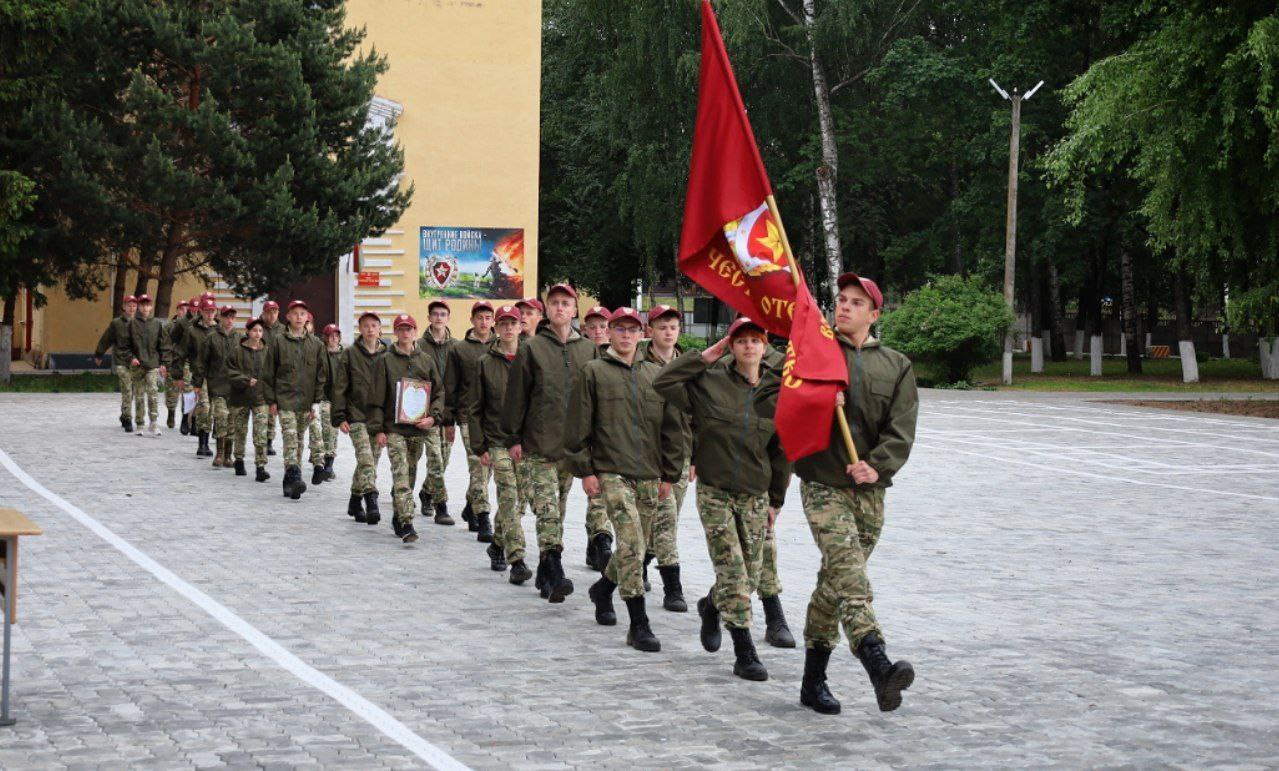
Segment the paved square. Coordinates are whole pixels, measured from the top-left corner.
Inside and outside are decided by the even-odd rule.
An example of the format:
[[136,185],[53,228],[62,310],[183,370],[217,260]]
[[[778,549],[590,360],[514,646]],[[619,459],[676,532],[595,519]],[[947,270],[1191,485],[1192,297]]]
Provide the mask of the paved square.
[[[126,436],[115,425],[116,396],[0,394],[0,450],[40,484],[183,581],[190,591],[178,591],[0,467],[0,506],[20,508],[46,531],[24,542],[21,622],[14,634],[14,708],[19,724],[0,731],[0,768],[182,767],[416,767],[425,763],[412,748],[433,747],[471,767],[500,768],[728,766],[737,767],[1048,765],[1279,765],[1279,428],[1274,421],[1146,410],[1047,396],[925,391],[916,452],[889,495],[887,523],[870,570],[890,654],[911,659],[919,674],[900,711],[881,717],[856,659],[843,647],[832,660],[831,688],[845,705],[840,717],[819,716],[796,703],[804,654],[758,645],[771,680],[753,684],[732,677],[730,646],[712,656],[697,645],[697,616],[649,609],[663,652],[643,655],[624,645],[625,627],[596,627],[585,592],[594,575],[582,565],[584,499],[576,488],[570,503],[565,564],[578,589],[563,605],[551,606],[489,571],[482,548],[464,528],[422,524],[419,544],[401,546],[388,527],[355,525],[344,514],[353,457],[343,440],[336,481],[308,491],[298,503],[280,497],[278,456],[264,485],[194,458],[195,442],[171,430],[158,440]],[[785,608],[797,637],[818,562],[794,486],[778,523]],[[691,494],[680,519],[687,596],[703,594],[713,578]],[[267,641],[258,647],[191,599],[206,596]],[[457,446],[447,477],[455,503],[465,488],[465,463]],[[308,672],[353,695],[337,701]],[[389,470],[383,460],[381,505],[389,512]],[[365,720],[360,703],[384,711]]]

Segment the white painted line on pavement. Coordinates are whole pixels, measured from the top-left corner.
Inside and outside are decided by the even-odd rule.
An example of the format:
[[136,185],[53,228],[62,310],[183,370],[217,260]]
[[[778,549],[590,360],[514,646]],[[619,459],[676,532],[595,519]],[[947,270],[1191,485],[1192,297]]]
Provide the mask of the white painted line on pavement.
[[0,448],[0,464],[28,488],[59,508],[131,560],[250,644],[267,657],[306,684],[335,700],[353,713],[436,769],[466,771],[468,767],[414,732],[391,715],[353,690],[304,662],[294,654],[208,595],[193,586],[120,537],[93,517],[46,488],[28,474]]

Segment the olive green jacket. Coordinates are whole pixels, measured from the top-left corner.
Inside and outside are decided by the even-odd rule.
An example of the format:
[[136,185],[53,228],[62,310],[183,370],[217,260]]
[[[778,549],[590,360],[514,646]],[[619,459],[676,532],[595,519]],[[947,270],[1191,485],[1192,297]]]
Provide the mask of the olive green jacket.
[[333,372],[334,382],[331,391],[331,422],[335,427],[344,422],[365,424],[376,362],[387,350],[387,344],[379,338],[374,353],[368,351],[361,340],[357,339],[355,343],[343,349]]
[[473,329],[469,329],[462,340],[456,341],[449,351],[446,367],[441,373],[444,379],[446,392],[446,401],[455,421],[459,425],[467,425],[469,420],[468,405],[468,397],[470,386],[480,362],[497,340],[497,334],[491,331],[488,342],[478,340]]
[[228,397],[231,391],[230,378],[227,364],[242,334],[235,331],[226,332],[219,326],[206,335],[200,346],[198,357],[192,363],[192,386],[196,388],[207,388],[210,397]]
[[194,372],[198,366],[197,362],[200,357],[202,345],[208,336],[217,325],[216,318],[212,326],[206,326],[202,317],[197,316],[186,325],[182,337],[182,359],[192,372],[192,381],[191,386],[195,384]]
[[141,367],[146,370],[155,370],[162,366],[170,367],[172,358],[169,336],[163,322],[154,316],[145,320],[136,315],[129,325],[130,340],[129,345],[134,358],[138,359]]
[[[879,479],[872,487],[891,487],[893,476],[907,461],[913,444],[918,410],[918,396],[911,362],[903,354],[883,346],[873,338],[867,340],[859,351],[844,335],[837,335],[848,369],[850,382],[845,394],[844,408],[858,455],[879,473]],[[854,483],[844,470],[849,461],[837,420],[832,422],[830,447],[826,450],[800,459],[795,463],[795,470],[802,480],[843,488],[852,487]]]
[[288,329],[287,324],[277,319],[276,323],[269,325],[263,323],[263,342],[268,345],[276,338],[282,335]]
[[[645,360],[656,364],[659,368],[663,368],[678,359],[684,352],[677,344],[674,349],[674,358],[669,362],[662,361],[652,349],[650,339],[641,340],[636,356],[640,356]],[[681,410],[677,410],[678,419],[680,423],[683,440],[683,448],[681,454],[686,461],[691,458],[694,440],[691,423],[689,415]]]
[[[248,337],[241,337],[232,350],[227,366],[231,387],[230,394],[227,398],[229,406],[242,407],[252,407],[266,404],[263,376],[266,364],[267,348],[265,344],[257,351],[248,346]],[[256,383],[250,386],[250,380],[256,380]]]
[[130,340],[130,335],[129,331],[130,319],[122,315],[112,320],[102,334],[95,350],[95,358],[102,358],[108,349],[112,349],[112,360],[113,366],[130,366],[133,354],[129,346]]
[[579,477],[611,473],[638,480],[660,479],[673,483],[679,481],[685,458],[683,426],[679,412],[654,390],[653,383],[662,368],[649,360],[641,360],[629,365],[610,349],[599,358],[584,365],[575,383],[564,432],[565,457],[573,474]]
[[467,389],[464,408],[469,426],[470,451],[476,455],[482,455],[494,446],[505,446],[507,436],[501,426],[501,412],[513,363],[494,343],[476,363]]
[[503,405],[501,425],[508,448],[520,444],[524,452],[537,454],[551,460],[560,460],[564,453],[564,423],[576,379],[585,364],[599,357],[596,345],[575,330],[571,332],[567,342],[563,342],[553,328],[548,325],[523,342],[513,364]]
[[770,506],[782,506],[792,470],[777,440],[773,418],[781,380],[775,372],[765,371],[754,387],[734,368],[705,364],[699,351],[692,351],[677,359],[662,370],[655,383],[656,390],[691,418],[692,429],[697,438],[693,451],[692,464],[696,467],[698,479],[713,487],[732,493],[768,494]]
[[[416,343],[417,347],[431,355],[441,379],[442,396],[452,405],[456,405],[456,400],[450,400],[448,394],[448,374],[450,354],[457,341],[452,337],[449,329],[445,327],[445,338],[439,342],[434,341],[429,326]],[[450,405],[449,416],[443,425],[453,425],[452,410]]]
[[442,383],[431,352],[416,346],[411,354],[404,353],[393,343],[387,351],[376,359],[370,392],[366,420],[368,431],[373,434],[392,433],[415,438],[425,437],[428,432],[412,425],[395,423],[396,387],[401,378],[410,377],[430,382],[431,390],[428,414],[435,419],[436,425],[443,425],[446,410]]
[[305,333],[295,337],[290,331],[286,330],[274,338],[267,346],[267,355],[263,380],[266,400],[269,405],[274,404],[281,411],[299,412],[310,410],[313,405],[322,400],[327,380],[327,353],[324,345],[316,336]]
[[324,401],[332,403],[334,387],[336,379],[336,373],[343,351],[346,349],[340,345],[336,351],[329,350],[325,345],[326,361],[326,383],[324,391]]
[[183,368],[186,362],[186,354],[185,337],[193,318],[188,314],[176,315],[167,323],[166,330],[170,351],[170,359],[169,368],[174,371],[173,377],[181,378]]

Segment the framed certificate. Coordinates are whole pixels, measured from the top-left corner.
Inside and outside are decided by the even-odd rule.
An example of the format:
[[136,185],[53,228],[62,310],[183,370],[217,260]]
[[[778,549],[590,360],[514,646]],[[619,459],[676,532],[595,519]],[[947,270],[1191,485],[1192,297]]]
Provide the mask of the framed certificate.
[[406,377],[400,379],[396,386],[395,411],[395,424],[414,424],[429,415],[429,409],[431,398],[431,385],[429,381]]

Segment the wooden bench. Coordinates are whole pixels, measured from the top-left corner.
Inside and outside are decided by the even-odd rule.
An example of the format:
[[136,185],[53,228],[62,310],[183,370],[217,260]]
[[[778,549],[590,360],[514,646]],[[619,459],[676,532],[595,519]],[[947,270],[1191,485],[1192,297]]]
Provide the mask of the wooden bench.
[[0,508],[0,569],[0,586],[3,590],[4,625],[3,630],[3,669],[0,687],[0,726],[14,725],[9,713],[10,660],[11,626],[17,619],[19,537],[36,536],[43,534],[41,528],[14,509]]

